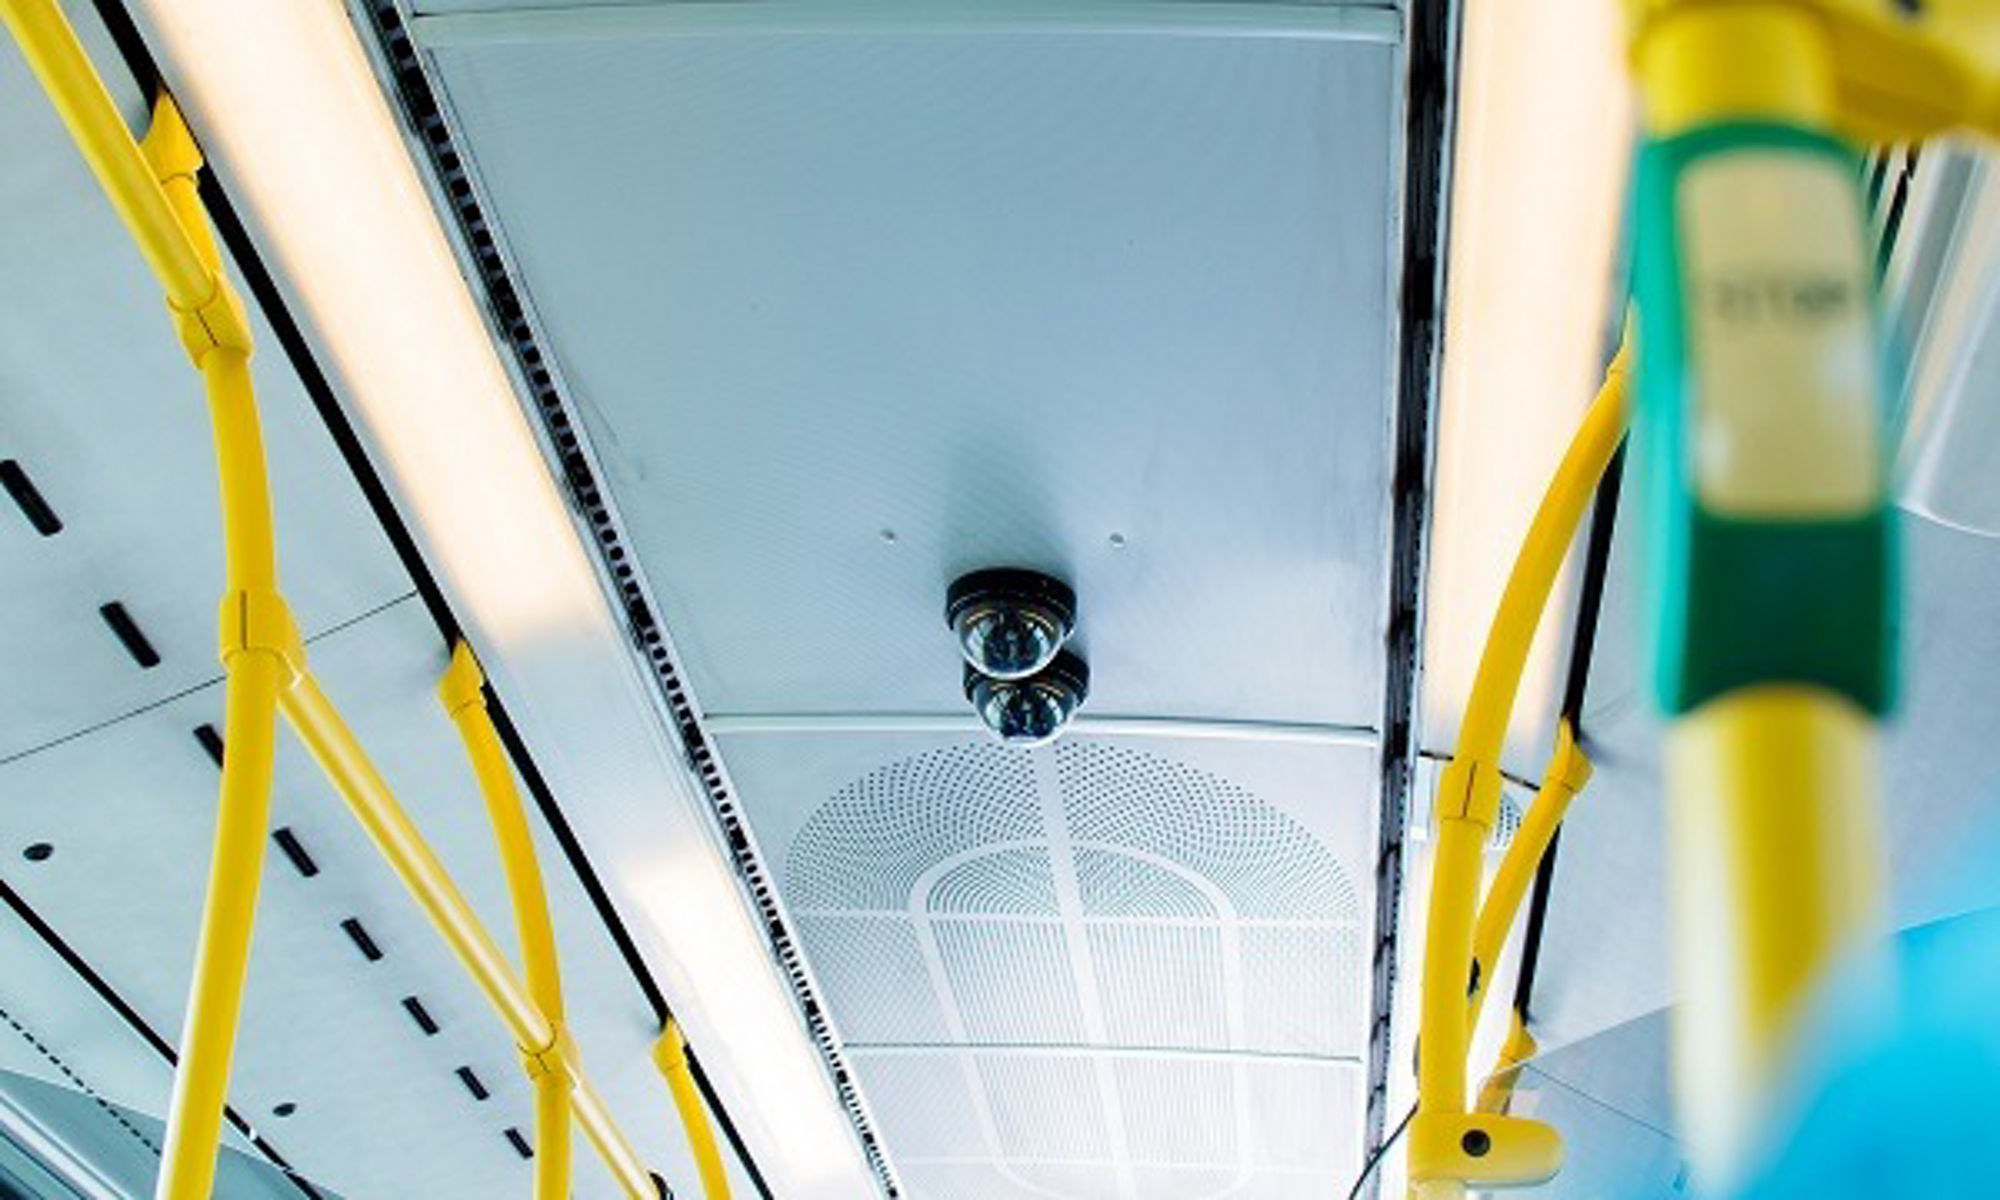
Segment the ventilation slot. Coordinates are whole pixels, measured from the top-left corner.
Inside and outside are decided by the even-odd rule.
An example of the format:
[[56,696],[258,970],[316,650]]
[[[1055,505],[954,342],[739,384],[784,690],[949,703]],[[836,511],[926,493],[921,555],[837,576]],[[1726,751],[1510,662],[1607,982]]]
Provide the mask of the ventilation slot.
[[365,959],[371,962],[380,961],[384,956],[382,951],[362,924],[357,918],[350,917],[340,922],[340,927],[347,935]]
[[224,760],[224,741],[213,724],[205,723],[196,727],[192,732],[194,738],[217,768],[222,768]]
[[418,998],[413,995],[404,998],[401,1002],[403,1008],[424,1035],[433,1037],[439,1033],[440,1027]]
[[302,877],[309,878],[316,876],[319,872],[319,868],[290,827],[281,827],[273,832],[273,840],[294,868]]
[[161,662],[160,656],[122,603],[114,601],[100,606],[99,613],[107,625],[136,663],[143,669],[151,669]]
[[456,1069],[455,1074],[474,1100],[483,1102],[489,1098],[490,1093],[470,1066],[462,1066]]
[[52,536],[62,530],[64,524],[16,459],[0,460],[0,486],[4,488],[33,528],[44,537]]

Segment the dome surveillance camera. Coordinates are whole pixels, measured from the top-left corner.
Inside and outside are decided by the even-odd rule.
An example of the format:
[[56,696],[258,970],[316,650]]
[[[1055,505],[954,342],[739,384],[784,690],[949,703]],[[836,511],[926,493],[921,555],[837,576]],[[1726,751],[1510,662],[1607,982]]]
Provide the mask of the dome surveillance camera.
[[948,592],[945,618],[957,636],[964,661],[973,670],[995,680],[1019,680],[1047,668],[1076,626],[1076,597],[1071,587],[1053,578],[1025,569],[999,568],[973,572],[953,582]]
[[1088,696],[1089,671],[1085,660],[1070,651],[1059,651],[1042,671],[1023,679],[996,679],[966,667],[964,691],[987,727],[1004,743],[1021,746],[1043,745],[1059,735]]

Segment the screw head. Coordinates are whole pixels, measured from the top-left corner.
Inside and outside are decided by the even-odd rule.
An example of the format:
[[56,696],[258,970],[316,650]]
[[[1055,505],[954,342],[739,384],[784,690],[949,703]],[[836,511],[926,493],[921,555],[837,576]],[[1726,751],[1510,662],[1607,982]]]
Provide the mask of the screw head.
[[50,843],[44,842],[37,842],[29,845],[22,851],[24,859],[37,863],[46,861],[53,855],[54,849]]
[[1465,1153],[1472,1157],[1484,1157],[1491,1149],[1492,1144],[1490,1135],[1485,1130],[1474,1128],[1465,1132],[1461,1139],[1461,1146]]
[[297,1106],[294,1102],[284,1101],[274,1105],[272,1111],[274,1116],[281,1118],[289,1117],[296,1112]]

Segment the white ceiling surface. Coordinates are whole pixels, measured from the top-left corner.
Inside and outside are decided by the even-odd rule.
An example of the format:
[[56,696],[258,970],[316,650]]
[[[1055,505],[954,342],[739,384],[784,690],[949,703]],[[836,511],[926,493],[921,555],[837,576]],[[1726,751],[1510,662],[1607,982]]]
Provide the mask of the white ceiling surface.
[[721,744],[902,1177],[915,1196],[1286,1196],[1335,1190],[1357,1166],[1367,1032],[1367,958],[1373,828],[1373,746],[1070,736],[1049,749],[1007,750],[978,735],[729,734]]
[[443,42],[434,57],[488,193],[652,575],[701,702],[710,713],[963,712],[940,615],[945,586],[957,571],[998,562],[1049,568],[1078,585],[1097,712],[1372,725],[1380,716],[1393,48],[1375,43],[985,33],[979,37],[786,35]]
[[[178,1038],[211,832],[217,774],[190,732],[222,716],[212,628],[221,575],[212,457],[200,392],[142,264],[12,48],[0,60],[0,149],[12,165],[0,185],[0,276],[23,298],[0,331],[5,454],[23,461],[66,524],[59,536],[38,538],[9,506],[0,515],[0,555],[9,565],[10,618],[0,635],[0,675],[33,684],[0,692],[0,871],[161,1033]],[[306,880],[271,848],[231,1099],[308,1175],[350,1195],[482,1196],[527,1189],[530,1170],[501,1137],[508,1125],[532,1135],[529,1095],[508,1037],[310,763],[282,737],[274,823],[293,827],[322,870]],[[433,690],[444,649],[270,335],[260,329],[260,394],[276,489],[282,570],[299,622],[312,635],[314,668],[503,947],[514,948],[511,914],[476,786]],[[654,1018],[540,819],[533,818],[564,958],[572,1025],[596,1081],[644,1158],[685,1193],[698,1188],[666,1091],[647,1059]],[[170,1081],[148,1048],[100,1026],[61,1023],[38,1031],[60,1055],[76,1054],[106,1098],[144,1113],[164,1111]],[[144,672],[120,650],[94,609],[106,599],[124,600],[163,657]],[[13,998],[63,984],[50,960],[21,953],[15,918],[0,988]],[[346,916],[359,916],[387,957],[365,963],[338,927]],[[587,1152],[579,1150],[578,1194],[609,1195],[616,1189]],[[425,1039],[399,1004],[418,994],[443,1030]],[[493,1095],[477,1104],[452,1073],[470,1064]],[[94,59],[115,79],[115,54],[87,25]],[[18,849],[35,840],[55,845],[48,862],[26,863]],[[267,1115],[283,1099],[299,1105],[289,1119]]]
[[[1349,728],[1373,726],[1381,707],[1396,49],[1382,42],[1064,32],[1057,17],[1030,33],[827,29],[678,36],[692,6],[673,21],[577,32],[565,10],[518,29],[455,16],[418,21],[490,207],[574,395],[703,708],[718,718],[720,749],[907,1191],[915,1198],[1321,1195],[1347,1181],[1360,1150],[1377,789],[1373,740],[1072,736],[1051,750],[1006,752],[974,734],[872,716],[967,718],[941,600],[957,571],[994,564],[1038,565],[1077,584],[1094,689],[1087,713]],[[1131,4],[1134,29],[1178,6]]]

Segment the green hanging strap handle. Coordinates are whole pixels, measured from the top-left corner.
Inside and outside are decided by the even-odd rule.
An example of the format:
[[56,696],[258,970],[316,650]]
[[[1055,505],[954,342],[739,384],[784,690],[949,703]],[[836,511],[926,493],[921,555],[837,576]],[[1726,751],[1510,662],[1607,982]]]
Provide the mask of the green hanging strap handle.
[[1637,184],[1635,278],[1639,315],[1639,430],[1650,533],[1647,562],[1658,702],[1673,716],[1746,685],[1785,683],[1824,686],[1880,716],[1894,704],[1896,532],[1887,498],[1886,355],[1879,335],[1858,158],[1844,142],[1790,125],[1740,121],[1651,141],[1641,152]]

